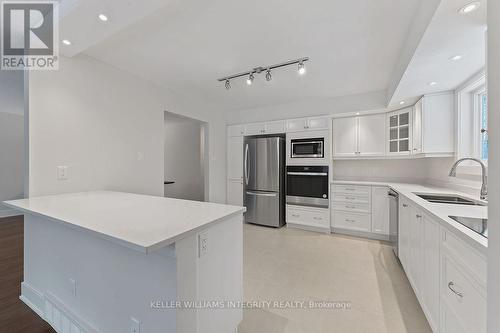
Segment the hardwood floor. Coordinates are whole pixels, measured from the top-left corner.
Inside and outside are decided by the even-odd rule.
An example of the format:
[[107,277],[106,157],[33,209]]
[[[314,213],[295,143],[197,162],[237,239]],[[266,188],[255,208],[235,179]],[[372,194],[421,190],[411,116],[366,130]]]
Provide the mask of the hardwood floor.
[[23,277],[23,236],[24,224],[22,216],[14,217],[0,219],[0,324],[0,333],[56,333],[53,329],[19,299],[21,288],[21,284]]

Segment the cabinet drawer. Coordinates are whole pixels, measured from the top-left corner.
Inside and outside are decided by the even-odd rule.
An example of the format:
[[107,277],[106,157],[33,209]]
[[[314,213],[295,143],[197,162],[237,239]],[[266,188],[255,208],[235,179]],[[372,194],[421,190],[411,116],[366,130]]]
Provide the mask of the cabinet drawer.
[[459,267],[461,266],[448,256],[444,254],[443,259],[443,276],[441,288],[444,305],[449,307],[452,312],[456,314],[457,319],[466,332],[477,332],[479,333],[486,332],[487,314],[486,316],[487,306],[486,299],[481,288]]
[[337,211],[333,211],[333,227],[338,228],[354,230],[367,232],[371,231],[371,214],[360,214]]
[[453,234],[445,230],[443,240],[443,248],[445,252],[458,262],[462,264],[465,268],[471,274],[485,287],[487,283],[487,260],[480,253]]
[[344,211],[349,212],[366,213],[371,214],[371,208],[369,204],[346,203],[338,202],[334,202],[333,205],[332,205],[335,211]]
[[365,195],[371,195],[371,187],[369,186],[364,186],[344,185],[334,185],[333,188],[333,192],[338,193],[352,194]]
[[323,228],[330,228],[330,215],[328,209],[306,210],[299,208],[296,206],[287,205],[287,223],[291,223]]
[[367,195],[348,194],[344,193],[337,193],[333,192],[332,195],[332,199],[334,202],[345,203],[369,204],[371,204],[371,197]]

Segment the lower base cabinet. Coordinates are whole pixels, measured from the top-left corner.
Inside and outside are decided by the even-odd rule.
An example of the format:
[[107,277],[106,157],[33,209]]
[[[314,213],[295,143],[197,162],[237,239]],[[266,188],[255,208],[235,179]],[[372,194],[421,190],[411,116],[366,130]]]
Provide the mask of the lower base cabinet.
[[295,227],[301,227],[305,229],[310,229],[330,233],[330,213],[328,208],[318,208],[301,206],[291,205],[286,205],[286,221],[290,226]]
[[402,196],[400,200],[399,223],[399,258],[433,332],[448,333],[486,333],[486,258],[479,253],[456,235],[452,235],[448,229],[426,214],[414,204]]

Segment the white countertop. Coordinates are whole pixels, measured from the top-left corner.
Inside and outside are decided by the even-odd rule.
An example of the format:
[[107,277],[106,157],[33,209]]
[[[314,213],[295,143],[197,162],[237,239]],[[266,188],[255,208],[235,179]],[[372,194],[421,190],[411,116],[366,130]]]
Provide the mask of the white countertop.
[[104,191],[97,191],[56,195],[9,201],[4,202],[6,205],[29,214],[45,217],[94,233],[99,236],[145,253],[167,246],[211,224],[245,212],[245,208],[241,207],[210,203],[118,192]]
[[449,218],[450,215],[486,219],[488,215],[488,211],[487,206],[475,206],[432,203],[427,201],[417,196],[415,193],[424,194],[422,193],[450,194],[457,195],[477,201],[481,201],[479,199],[452,189],[436,187],[427,185],[423,185],[404,183],[398,183],[374,181],[349,181],[335,180],[331,184],[355,185],[378,186],[386,186],[391,188],[403,196],[415,203],[429,215],[444,222],[447,226],[461,234],[474,245],[481,245],[477,248],[484,250],[488,246],[488,239],[480,235],[459,223]]

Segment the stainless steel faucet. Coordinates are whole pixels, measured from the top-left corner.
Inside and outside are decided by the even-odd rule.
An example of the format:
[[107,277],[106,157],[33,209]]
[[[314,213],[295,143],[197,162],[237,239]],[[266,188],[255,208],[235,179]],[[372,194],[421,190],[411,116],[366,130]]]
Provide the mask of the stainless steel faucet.
[[449,174],[450,177],[456,177],[456,171],[457,167],[461,162],[466,161],[474,161],[480,164],[482,168],[482,185],[481,189],[480,198],[482,200],[487,200],[488,191],[487,190],[487,181],[486,168],[484,164],[481,160],[474,158],[461,158],[455,162],[450,171]]

